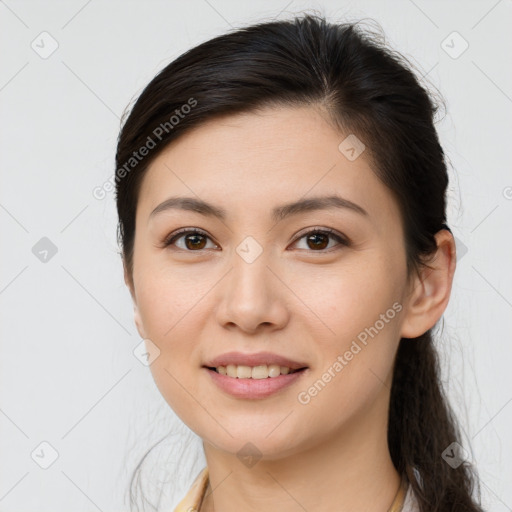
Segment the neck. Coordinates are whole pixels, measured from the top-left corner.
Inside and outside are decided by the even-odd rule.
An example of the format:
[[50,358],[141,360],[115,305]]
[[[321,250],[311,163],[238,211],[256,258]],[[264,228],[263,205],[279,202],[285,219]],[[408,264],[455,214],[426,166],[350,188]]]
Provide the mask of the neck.
[[[387,440],[387,421],[383,421],[383,408],[375,404],[364,419],[359,418],[350,425],[344,425],[343,430],[334,432],[329,438],[285,458],[269,460],[263,458],[250,468],[244,466],[234,454],[219,450],[208,443],[203,443],[210,477],[201,512],[222,512],[274,510],[277,504],[281,512],[296,512],[300,509],[345,512],[360,510],[379,512],[388,512],[399,487],[401,479],[391,460]],[[389,403],[384,399],[385,413]]]

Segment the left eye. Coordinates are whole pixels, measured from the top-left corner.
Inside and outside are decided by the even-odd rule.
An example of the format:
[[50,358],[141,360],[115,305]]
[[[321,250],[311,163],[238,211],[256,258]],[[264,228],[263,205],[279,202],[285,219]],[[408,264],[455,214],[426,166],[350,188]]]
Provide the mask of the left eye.
[[332,246],[329,246],[329,239],[333,239],[337,241],[338,245],[342,245],[347,246],[348,242],[341,236],[337,234],[331,230],[315,230],[305,234],[298,238],[296,243],[304,239],[306,244],[306,249],[312,249],[317,252],[332,248]]
[[[219,246],[213,243],[213,247],[207,247],[208,241],[212,240],[205,232],[195,229],[186,229],[170,235],[164,242],[164,247],[174,245],[180,249],[191,252],[197,252],[203,249],[211,249]],[[305,239],[306,249],[313,249],[314,252],[319,252],[331,249],[330,241],[335,240],[339,245],[348,246],[349,242],[343,237],[332,230],[324,229],[316,229],[306,233],[295,240],[294,245]],[[181,245],[177,243],[182,241]]]

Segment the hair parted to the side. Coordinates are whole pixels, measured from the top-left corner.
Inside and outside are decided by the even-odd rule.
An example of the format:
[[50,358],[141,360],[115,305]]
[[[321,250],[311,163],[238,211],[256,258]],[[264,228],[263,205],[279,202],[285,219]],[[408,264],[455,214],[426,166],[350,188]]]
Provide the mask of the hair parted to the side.
[[[399,205],[404,229],[408,273],[418,272],[436,249],[435,233],[446,228],[446,193],[448,177],[444,153],[439,142],[434,121],[438,106],[416,78],[407,59],[384,44],[378,35],[362,28],[359,23],[329,23],[320,15],[304,14],[290,20],[265,22],[234,30],[190,49],[168,65],[147,85],[132,108],[120,131],[116,157],[116,169],[125,168],[133,153],[147,143],[149,136],[155,145],[144,158],[116,180],[116,196],[119,219],[118,234],[124,265],[130,278],[132,274],[136,208],[141,181],[148,166],[163,149],[186,132],[218,116],[251,111],[270,106],[310,106],[319,108],[342,134],[354,134],[365,143],[373,172],[390,190]],[[481,512],[473,491],[478,482],[475,470],[467,461],[454,469],[443,460],[442,453],[453,441],[461,442],[459,429],[441,384],[437,354],[430,330],[418,338],[400,340],[395,363],[389,410],[388,443],[393,462],[400,474],[407,476],[417,497],[421,512]],[[169,127],[169,120],[175,112],[177,121]]]

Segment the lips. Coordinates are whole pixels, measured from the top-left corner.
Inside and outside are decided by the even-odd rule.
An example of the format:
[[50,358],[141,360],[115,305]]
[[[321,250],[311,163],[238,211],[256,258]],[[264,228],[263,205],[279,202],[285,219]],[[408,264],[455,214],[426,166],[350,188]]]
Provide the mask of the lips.
[[225,367],[229,365],[254,367],[264,365],[277,365],[283,367],[287,367],[293,370],[297,370],[307,368],[307,364],[303,362],[293,360],[287,357],[269,352],[262,352],[250,354],[238,352],[230,352],[218,356],[206,362],[203,366],[207,368],[216,368],[221,366]]

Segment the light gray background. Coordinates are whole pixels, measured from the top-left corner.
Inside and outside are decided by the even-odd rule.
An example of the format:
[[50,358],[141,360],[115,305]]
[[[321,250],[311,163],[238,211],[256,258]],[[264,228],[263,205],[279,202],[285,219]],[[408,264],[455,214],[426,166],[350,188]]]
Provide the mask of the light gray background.
[[[1,345],[0,402],[0,512],[127,511],[124,495],[130,474],[145,451],[173,427],[177,432],[150,461],[149,477],[167,482],[161,509],[170,511],[204,463],[198,439],[179,423],[157,391],[149,371],[132,353],[140,340],[133,324],[131,299],[124,285],[115,237],[116,217],[112,193],[102,200],[94,199],[92,189],[103,184],[113,173],[116,140],[124,108],[162,67],[192,46],[229,29],[271,17],[286,18],[299,11],[316,9],[333,20],[375,19],[382,25],[389,44],[411,58],[427,86],[440,89],[449,110],[437,127],[451,166],[449,222],[458,240],[459,263],[440,341],[444,358],[445,379],[473,450],[467,457],[478,465],[486,511],[512,511],[512,369],[512,277],[511,262],[512,174],[510,170],[512,130],[512,70],[510,64],[512,9],[511,0],[453,1],[402,0],[398,1],[240,2],[227,0],[155,1],[0,1],[1,67],[0,72],[0,167],[2,175],[0,194],[1,257],[0,274]],[[175,479],[176,450],[189,446],[195,454]],[[55,255],[35,245],[45,236],[58,248]],[[52,449],[41,442],[48,442],[59,456],[47,470],[38,465],[51,462]],[[466,41],[470,47],[455,59]],[[59,47],[47,57],[53,43]]]

